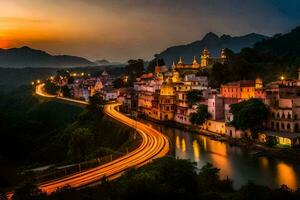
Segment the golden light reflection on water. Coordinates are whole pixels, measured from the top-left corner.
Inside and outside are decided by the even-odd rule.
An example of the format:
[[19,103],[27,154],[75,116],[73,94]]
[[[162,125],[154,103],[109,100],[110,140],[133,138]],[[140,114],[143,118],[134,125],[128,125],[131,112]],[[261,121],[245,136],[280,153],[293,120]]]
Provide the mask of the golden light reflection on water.
[[216,141],[209,141],[209,150],[212,152],[211,155],[212,164],[218,168],[220,168],[221,169],[220,174],[222,176],[231,176],[232,174],[232,173],[229,161],[227,155],[227,151],[226,144]]
[[182,152],[186,152],[186,143],[185,138],[182,138]]
[[259,157],[259,162],[262,169],[266,171],[269,169],[269,160],[265,157]]
[[196,139],[195,141],[194,139],[193,144],[193,148],[194,156],[194,160],[197,162],[199,162],[200,154],[200,150],[199,145]]
[[291,188],[296,189],[297,187],[297,181],[296,174],[293,168],[289,165],[282,162],[280,162],[277,166],[277,170],[278,186],[284,184]]
[[176,148],[179,149],[180,149],[180,139],[178,135],[176,137]]

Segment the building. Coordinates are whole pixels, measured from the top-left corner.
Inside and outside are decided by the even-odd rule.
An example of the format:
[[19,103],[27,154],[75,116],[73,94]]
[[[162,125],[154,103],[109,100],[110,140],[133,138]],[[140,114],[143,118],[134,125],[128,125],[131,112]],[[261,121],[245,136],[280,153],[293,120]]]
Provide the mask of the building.
[[118,90],[115,89],[111,87],[104,87],[103,90],[103,94],[104,100],[108,101],[117,100],[118,94]]
[[205,48],[201,54],[200,59],[200,64],[197,60],[195,56],[191,64],[188,64],[184,63],[182,57],[179,58],[179,60],[175,66],[175,63],[173,63],[175,70],[176,70],[183,73],[188,72],[196,72],[201,69],[207,68],[208,67],[212,67],[215,63],[219,62],[220,63],[224,63],[226,60],[225,50],[223,49],[221,50],[220,57],[211,57],[209,52],[207,48]]
[[176,96],[175,90],[173,84],[171,80],[166,80],[162,85],[160,89],[160,92],[158,100],[159,100],[159,107],[158,111],[159,119],[162,121],[173,121],[174,119],[175,108]]
[[213,120],[224,120],[225,115],[224,110],[224,97],[223,97],[219,95],[212,95],[207,101],[208,108],[208,112]]
[[280,145],[289,146],[296,146],[300,144],[300,128],[299,130],[300,122],[300,79],[290,79],[288,80],[283,80],[274,82],[267,85],[265,89],[266,97],[265,103],[268,107],[270,111],[270,117],[267,124],[268,130],[264,133],[265,137],[275,137]]
[[262,80],[258,77],[255,81],[251,80],[244,80],[222,84],[220,90],[220,94],[225,98],[232,98],[246,100],[252,98],[265,98],[265,94],[263,88]]

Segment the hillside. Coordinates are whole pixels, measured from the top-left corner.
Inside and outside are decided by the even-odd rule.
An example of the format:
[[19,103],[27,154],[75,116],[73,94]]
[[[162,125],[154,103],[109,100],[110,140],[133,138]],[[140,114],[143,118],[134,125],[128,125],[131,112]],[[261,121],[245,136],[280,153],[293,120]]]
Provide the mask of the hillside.
[[255,43],[269,38],[266,36],[254,33],[248,34],[243,36],[233,37],[229,35],[222,35],[221,37],[211,32],[203,36],[202,40],[196,41],[185,45],[175,46],[168,48],[164,51],[158,54],[157,53],[157,58],[163,58],[168,67],[174,60],[175,62],[179,59],[180,55],[186,63],[192,62],[194,56],[200,57],[201,51],[206,47],[208,48],[212,56],[219,56],[221,48],[226,48],[230,49],[235,52],[239,52],[243,48],[248,47],[252,47]]
[[49,67],[53,68],[53,67],[57,68],[66,67],[89,66],[96,64],[84,58],[74,56],[64,55],[51,55],[43,51],[30,48],[31,47],[23,46],[25,47],[18,48],[4,49],[0,49],[0,68],[20,68],[29,67],[34,68]]
[[240,53],[234,53],[227,49],[228,63],[224,65],[218,64],[215,65],[210,73],[211,83],[216,87],[225,82],[247,79],[254,79],[257,77],[261,77],[265,83],[279,79],[280,76],[284,76],[287,78],[297,78],[297,71],[300,66],[300,26],[287,33],[283,34],[278,34],[271,38],[257,43],[253,48],[243,48]]

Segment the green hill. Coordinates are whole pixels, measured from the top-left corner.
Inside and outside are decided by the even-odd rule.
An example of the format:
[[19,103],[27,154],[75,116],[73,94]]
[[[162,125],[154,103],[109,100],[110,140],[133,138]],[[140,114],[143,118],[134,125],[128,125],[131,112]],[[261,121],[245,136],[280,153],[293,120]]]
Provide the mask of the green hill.
[[228,60],[226,64],[217,64],[213,66],[212,70],[204,72],[209,74],[211,83],[213,86],[218,87],[222,83],[245,79],[254,79],[257,77],[261,77],[266,82],[277,80],[282,75],[288,78],[295,78],[297,75],[297,70],[300,66],[300,26],[285,34],[278,34],[267,40],[256,43],[253,48],[243,48],[240,53],[234,53],[230,50],[226,49]]

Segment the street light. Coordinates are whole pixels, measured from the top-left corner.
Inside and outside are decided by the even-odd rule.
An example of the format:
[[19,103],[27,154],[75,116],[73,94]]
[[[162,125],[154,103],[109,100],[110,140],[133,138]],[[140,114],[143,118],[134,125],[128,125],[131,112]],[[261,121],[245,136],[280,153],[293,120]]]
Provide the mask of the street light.
[[286,77],[282,76],[279,78],[283,81],[285,78]]
[[31,84],[34,85],[35,84],[32,80]]
[[39,80],[37,80],[38,85],[41,81]]

